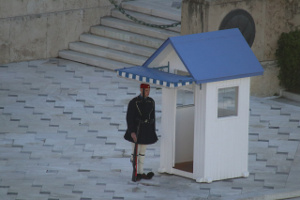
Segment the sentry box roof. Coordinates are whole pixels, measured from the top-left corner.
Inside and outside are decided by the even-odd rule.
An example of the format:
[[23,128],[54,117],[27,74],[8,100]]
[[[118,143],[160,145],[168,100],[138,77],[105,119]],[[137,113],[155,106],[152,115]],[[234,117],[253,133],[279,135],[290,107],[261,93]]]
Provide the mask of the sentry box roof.
[[[198,84],[255,76],[263,74],[263,69],[243,36],[237,28],[217,31],[195,34],[181,36],[171,37],[166,40],[142,66],[137,66],[126,68],[116,70],[119,76],[140,81],[168,87],[178,87],[194,83]],[[166,48],[170,44],[174,50],[188,72],[189,72],[190,76],[184,76],[170,73],[158,70],[159,66],[152,68],[148,67]]]

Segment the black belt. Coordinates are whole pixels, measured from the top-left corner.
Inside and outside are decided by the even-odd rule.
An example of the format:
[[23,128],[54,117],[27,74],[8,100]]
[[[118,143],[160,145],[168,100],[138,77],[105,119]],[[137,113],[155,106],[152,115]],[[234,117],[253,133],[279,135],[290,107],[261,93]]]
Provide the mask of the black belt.
[[138,119],[136,120],[142,124],[150,124],[154,123],[154,122],[153,118],[152,120],[150,119],[140,120],[142,119]]

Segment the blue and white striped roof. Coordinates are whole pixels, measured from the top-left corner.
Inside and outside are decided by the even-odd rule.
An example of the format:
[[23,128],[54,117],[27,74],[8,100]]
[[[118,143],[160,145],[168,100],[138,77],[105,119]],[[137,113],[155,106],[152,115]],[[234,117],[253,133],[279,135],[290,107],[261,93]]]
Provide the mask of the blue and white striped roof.
[[131,79],[146,83],[153,84],[166,87],[174,88],[192,84],[194,81],[192,77],[183,76],[169,73],[162,71],[161,71],[157,69],[140,66],[135,66],[133,67],[125,68],[117,70],[117,74],[122,77]]

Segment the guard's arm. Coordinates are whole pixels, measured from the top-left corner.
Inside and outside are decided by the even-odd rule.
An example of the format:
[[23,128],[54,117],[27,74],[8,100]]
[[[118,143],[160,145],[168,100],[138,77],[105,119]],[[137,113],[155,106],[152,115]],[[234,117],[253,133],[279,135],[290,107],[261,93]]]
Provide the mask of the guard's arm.
[[136,133],[137,129],[136,123],[135,119],[136,119],[135,115],[134,108],[135,105],[133,101],[130,101],[128,105],[126,118],[128,131],[131,133]]

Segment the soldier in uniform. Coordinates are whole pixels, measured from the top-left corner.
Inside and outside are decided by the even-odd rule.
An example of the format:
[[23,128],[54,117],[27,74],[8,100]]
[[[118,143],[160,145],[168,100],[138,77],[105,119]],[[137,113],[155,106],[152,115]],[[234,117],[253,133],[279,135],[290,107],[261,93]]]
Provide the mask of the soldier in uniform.
[[155,175],[151,172],[146,175],[143,171],[143,167],[144,163],[146,149],[147,145],[155,143],[158,139],[156,134],[155,119],[155,101],[149,97],[150,89],[150,85],[144,83],[140,85],[140,90],[141,94],[130,101],[128,105],[126,120],[127,120],[127,130],[124,136],[125,140],[126,140],[132,143],[132,150],[131,161],[133,161],[133,156],[135,144],[136,143],[138,144],[137,161],[137,180],[144,179],[151,179]]

